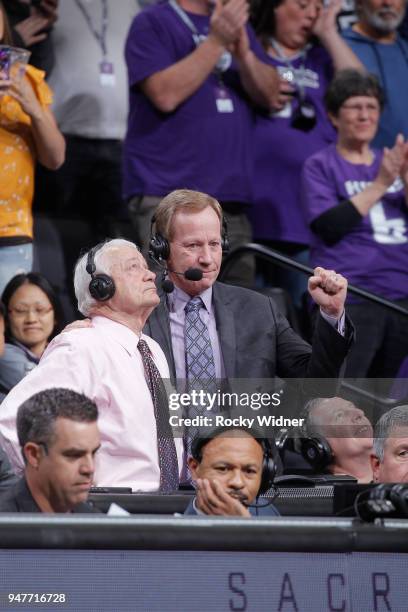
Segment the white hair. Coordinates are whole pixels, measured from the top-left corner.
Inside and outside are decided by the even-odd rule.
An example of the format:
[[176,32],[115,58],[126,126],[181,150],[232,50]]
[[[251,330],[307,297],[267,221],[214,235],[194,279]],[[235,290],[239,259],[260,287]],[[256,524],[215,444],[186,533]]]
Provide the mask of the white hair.
[[401,428],[408,428],[408,405],[401,405],[393,408],[383,414],[376,424],[374,432],[374,438],[373,445],[374,453],[381,463],[384,461],[386,440],[390,437],[398,437],[398,433],[395,431]]
[[[91,276],[86,270],[89,251],[79,258],[75,266],[74,275],[74,287],[75,293],[78,303],[78,309],[85,317],[89,316],[91,311],[99,302],[90,295],[89,288],[89,284],[91,280]],[[134,248],[138,251],[140,250],[135,243],[127,240],[118,238],[119,239],[113,239],[102,244],[102,246],[95,251],[93,260],[95,265],[95,274],[103,273],[109,275],[112,267],[112,259],[109,255],[109,251],[122,246],[126,246]]]

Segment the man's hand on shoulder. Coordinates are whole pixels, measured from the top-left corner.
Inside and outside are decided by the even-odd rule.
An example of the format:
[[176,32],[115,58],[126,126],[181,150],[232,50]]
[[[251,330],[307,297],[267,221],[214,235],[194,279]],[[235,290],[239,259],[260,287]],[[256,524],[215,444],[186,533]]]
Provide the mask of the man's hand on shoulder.
[[239,516],[247,518],[251,516],[248,509],[237,499],[234,498],[225,491],[217,480],[197,479],[196,484],[196,505],[199,510],[208,515],[229,516]]
[[93,326],[92,324],[92,320],[88,318],[86,318],[86,319],[74,321],[63,328],[62,333],[67,332],[68,332],[79,329],[89,328]]
[[340,319],[344,311],[344,306],[347,294],[347,279],[333,270],[327,270],[320,267],[314,268],[314,275],[308,279],[308,289],[311,296],[314,301],[321,309],[324,313],[331,317],[336,317],[336,319]]

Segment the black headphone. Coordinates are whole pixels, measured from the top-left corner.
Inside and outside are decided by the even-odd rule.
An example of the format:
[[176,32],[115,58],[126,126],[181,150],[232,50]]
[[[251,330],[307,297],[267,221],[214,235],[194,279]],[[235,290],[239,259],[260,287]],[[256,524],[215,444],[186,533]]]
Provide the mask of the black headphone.
[[[275,451],[274,447],[267,438],[259,438],[254,436],[254,439],[261,445],[263,452],[262,475],[259,490],[257,495],[264,495],[273,485],[277,470],[277,464],[275,460]],[[219,427],[207,435],[198,435],[192,440],[191,447],[191,455],[196,461],[200,463],[202,459],[202,450],[204,446],[214,438],[226,431],[234,429],[233,427]],[[249,429],[241,428],[252,436],[253,434]]]
[[[170,246],[168,240],[159,232],[154,232],[153,227],[156,222],[156,216],[154,215],[151,221],[149,247],[149,256],[151,259],[160,261],[169,259],[170,254]],[[222,220],[221,243],[222,253],[223,255],[227,254],[229,250],[229,243],[227,227],[227,223],[225,218],[223,215]]]
[[87,273],[91,276],[91,280],[89,284],[89,291],[91,296],[98,301],[106,301],[112,298],[115,292],[115,283],[111,276],[103,273],[95,274],[96,270],[95,262],[94,260],[96,252],[109,241],[109,239],[98,244],[88,252],[86,268]]
[[334,462],[334,458],[332,450],[327,440],[322,436],[316,434],[312,436],[300,439],[300,449],[303,457],[312,467],[317,473],[326,471],[327,467]]
[[377,485],[373,488],[366,489],[360,492],[355,499],[354,507],[357,516],[364,521],[373,521],[377,518],[408,518],[408,485],[405,483],[400,483],[394,484],[390,483]]
[[294,438],[290,431],[284,430],[285,431],[280,431],[276,434],[275,439],[275,445],[278,452],[283,461],[285,453],[287,450],[294,450],[293,445]]

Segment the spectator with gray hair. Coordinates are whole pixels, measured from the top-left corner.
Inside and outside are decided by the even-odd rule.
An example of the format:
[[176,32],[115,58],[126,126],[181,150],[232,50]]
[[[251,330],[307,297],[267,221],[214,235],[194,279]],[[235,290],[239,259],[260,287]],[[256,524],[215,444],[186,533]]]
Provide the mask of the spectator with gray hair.
[[408,137],[408,118],[406,110],[408,99],[408,41],[398,33],[398,28],[404,18],[406,7],[406,0],[390,0],[377,2],[372,0],[356,0],[355,5],[358,18],[357,22],[342,32],[345,41],[360,60],[366,69],[377,76],[386,95],[384,109],[380,119],[379,128],[373,143],[376,148],[393,147],[396,136],[400,133]]
[[36,369],[14,388],[3,403],[0,413],[0,439],[17,469],[22,467],[22,459],[18,449],[15,421],[18,406],[34,393],[56,385],[83,393],[93,400],[99,408],[102,446],[96,467],[95,478],[97,486],[118,486],[147,491],[155,490],[170,491],[178,488],[179,471],[182,463],[183,446],[181,439],[174,441],[169,423],[168,403],[162,378],[170,378],[167,362],[158,344],[142,332],[146,319],[159,301],[154,281],[156,275],[149,270],[143,257],[134,243],[117,239],[99,244],[79,259],[75,269],[74,282],[79,310],[93,321],[91,325],[66,331],[51,342]]
[[97,424],[98,410],[96,404],[83,395],[71,390],[60,388],[53,388],[37,393],[22,404],[17,411],[17,432],[25,463],[24,476],[5,494],[0,503],[0,512],[42,512],[55,513],[78,512],[93,512],[93,508],[86,502],[93,479],[95,467],[95,456],[100,446],[100,437]]
[[374,481],[382,483],[399,482],[408,482],[408,404],[397,406],[382,415],[375,426],[373,452],[371,459]]
[[347,474],[354,477],[360,482],[370,482],[372,478],[370,455],[373,443],[371,423],[362,410],[358,408],[351,402],[339,397],[331,398],[316,398],[308,402],[304,411],[305,419],[302,432],[301,448],[303,456],[317,472],[328,472],[334,474]]

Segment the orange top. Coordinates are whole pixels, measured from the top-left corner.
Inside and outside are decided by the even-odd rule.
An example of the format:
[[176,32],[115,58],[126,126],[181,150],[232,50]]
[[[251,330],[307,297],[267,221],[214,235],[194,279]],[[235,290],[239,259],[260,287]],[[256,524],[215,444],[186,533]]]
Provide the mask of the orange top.
[[[34,191],[35,147],[31,132],[31,119],[23,110],[20,104],[9,95],[5,95],[0,98],[0,238],[26,236],[32,238],[33,232],[32,204]],[[43,107],[51,105],[52,99],[52,92],[44,80],[45,73],[28,64],[26,71],[26,76],[29,80],[39,101]]]

